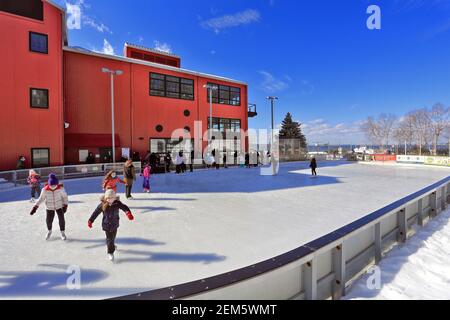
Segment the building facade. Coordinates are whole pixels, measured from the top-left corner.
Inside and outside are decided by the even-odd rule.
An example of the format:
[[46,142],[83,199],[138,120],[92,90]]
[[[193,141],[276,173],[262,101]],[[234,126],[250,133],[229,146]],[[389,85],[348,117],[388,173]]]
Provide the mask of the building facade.
[[[111,82],[109,73],[104,73],[101,69],[120,70],[122,74],[114,76],[114,102],[115,152],[117,161],[136,152],[143,156],[148,152],[168,152],[183,146],[189,150],[194,148],[194,134],[204,138],[196,147],[200,150],[206,147],[208,139],[206,132],[210,124],[210,100],[212,100],[212,126],[220,137],[230,132],[235,149],[245,150],[248,142],[244,134],[248,129],[248,88],[244,82],[206,74],[181,68],[181,58],[174,55],[126,43],[123,56],[113,56],[68,46],[65,25],[65,11],[48,0],[31,1],[36,8],[42,8],[42,15],[36,15],[40,10],[30,9],[30,1],[6,0],[0,7],[0,29],[6,30],[7,38],[0,44],[2,51],[2,69],[8,73],[0,81],[0,96],[2,104],[1,133],[4,138],[0,143],[3,151],[0,155],[0,170],[13,170],[18,157],[23,154],[27,159],[26,167],[34,167],[84,163],[89,153],[95,154],[96,162],[108,162],[112,160],[112,141]],[[212,92],[206,86],[214,87]]]
[[67,45],[67,39],[65,31],[65,14],[63,9],[47,1],[39,1],[1,0],[0,5],[0,26],[2,41],[0,41],[0,68],[2,72],[0,79],[0,108],[1,112],[0,121],[0,170],[14,169],[19,156],[23,156],[27,159],[26,166],[31,167],[58,165],[64,163],[63,90],[63,46]]

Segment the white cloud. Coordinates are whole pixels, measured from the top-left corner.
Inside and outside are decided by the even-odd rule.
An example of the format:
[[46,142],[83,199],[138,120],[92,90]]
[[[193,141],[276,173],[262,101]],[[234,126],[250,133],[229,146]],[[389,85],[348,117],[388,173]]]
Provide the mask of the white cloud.
[[75,2],[71,3],[67,1],[65,2],[68,15],[67,21],[67,25],[68,29],[81,29],[81,25],[88,26],[93,28],[102,33],[108,33],[112,34],[112,32],[104,23],[98,22],[92,17],[85,13],[86,9],[90,9],[92,7],[84,1],[86,0],[76,0]]
[[154,49],[160,51],[168,53],[170,53],[172,52],[171,47],[170,45],[166,43],[162,43],[156,40],[154,42]]
[[363,121],[358,121],[347,123],[340,123],[332,124],[323,119],[315,119],[302,124],[302,130],[306,137],[309,143],[330,143],[334,144],[359,143],[364,143],[366,140],[364,134],[360,128]]
[[289,83],[291,80],[289,76],[285,76],[284,79],[286,80],[277,79],[270,73],[266,71],[262,70],[258,72],[263,78],[261,85],[260,85],[263,90],[269,93],[272,93],[284,90],[288,88],[289,87]]
[[105,39],[103,41],[103,48],[99,50],[100,49],[94,48],[92,48],[92,51],[105,54],[111,55],[115,55],[115,53],[114,49],[110,43]]
[[306,80],[302,80],[300,83],[300,93],[303,95],[312,95],[314,92],[315,88],[313,84]]
[[219,33],[221,30],[229,28],[236,27],[249,24],[254,23],[259,21],[261,17],[259,11],[252,9],[248,9],[231,15],[225,15],[220,17],[214,18],[201,22],[201,26],[206,29],[212,30],[216,33]]
[[211,50],[210,53],[211,55],[215,55],[216,53],[216,51],[215,50]]
[[99,23],[90,17],[86,15],[83,15],[82,17],[83,25],[86,25],[91,27],[95,29],[99,32],[104,33],[106,32],[112,34],[112,32],[107,26],[102,23]]
[[138,42],[142,44],[144,41],[144,37],[140,36],[138,38]]

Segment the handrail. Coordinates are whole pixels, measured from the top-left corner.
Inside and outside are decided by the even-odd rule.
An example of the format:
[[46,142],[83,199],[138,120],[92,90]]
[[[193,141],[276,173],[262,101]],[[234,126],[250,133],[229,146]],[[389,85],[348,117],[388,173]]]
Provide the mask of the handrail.
[[[118,171],[122,169],[125,163],[98,163],[94,164],[71,165],[51,167],[33,168],[39,175],[45,175],[53,172],[59,178],[63,180],[68,179],[88,177],[103,175],[114,168],[114,170]],[[0,186],[5,185],[10,187],[14,186],[15,187],[19,184],[26,184],[27,178],[30,169],[24,169],[22,170],[18,170],[4,171],[0,172]],[[138,174],[142,171],[141,162],[133,162]]]
[[[187,298],[222,288],[257,277],[280,268],[294,262],[311,256],[311,261],[315,253],[329,245],[336,242],[342,241],[351,234],[379,220],[383,217],[403,208],[407,205],[421,197],[425,196],[450,183],[450,176],[449,176],[433,184],[394,202],[342,227],[295,249],[272,258],[249,266],[225,273],[207,278],[181,284],[164,288],[113,298],[115,300],[167,300]],[[447,197],[447,188],[445,188],[445,194]]]

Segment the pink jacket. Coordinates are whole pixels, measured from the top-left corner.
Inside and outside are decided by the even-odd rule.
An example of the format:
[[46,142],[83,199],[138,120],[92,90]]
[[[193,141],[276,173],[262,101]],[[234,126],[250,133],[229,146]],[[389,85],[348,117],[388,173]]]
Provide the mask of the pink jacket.
[[151,171],[149,166],[148,166],[143,170],[143,174],[142,175],[147,178],[150,178],[151,174]]

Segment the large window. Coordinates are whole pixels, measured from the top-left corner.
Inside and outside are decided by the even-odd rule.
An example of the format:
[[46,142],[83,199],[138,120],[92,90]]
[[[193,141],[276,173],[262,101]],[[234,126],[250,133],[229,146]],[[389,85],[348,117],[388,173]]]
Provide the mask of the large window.
[[29,32],[29,49],[30,51],[39,53],[48,54],[48,37],[47,35],[33,32]]
[[[240,88],[228,86],[213,84],[215,83],[209,83],[207,84],[216,88],[212,90],[212,102],[215,103],[230,105],[237,106],[241,106],[241,97]],[[210,101],[210,91],[208,88],[207,100]]]
[[49,148],[32,148],[31,151],[31,157],[32,167],[36,168],[39,167],[49,167],[50,165],[50,155]]
[[194,100],[194,81],[190,79],[181,78],[172,76],[154,73],[150,73],[150,95],[188,100]]
[[43,89],[31,88],[30,91],[30,106],[33,108],[48,108],[49,106],[49,92],[47,89]]
[[[228,131],[235,132],[239,132],[241,128],[241,121],[238,119],[218,118],[213,117],[212,121],[213,123],[213,129],[224,133]],[[210,119],[208,116],[208,130],[210,127]]]

